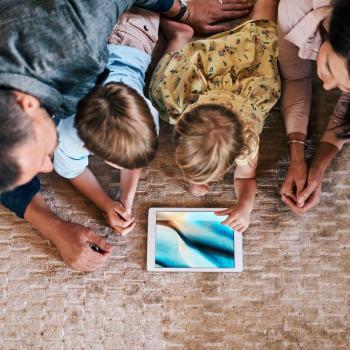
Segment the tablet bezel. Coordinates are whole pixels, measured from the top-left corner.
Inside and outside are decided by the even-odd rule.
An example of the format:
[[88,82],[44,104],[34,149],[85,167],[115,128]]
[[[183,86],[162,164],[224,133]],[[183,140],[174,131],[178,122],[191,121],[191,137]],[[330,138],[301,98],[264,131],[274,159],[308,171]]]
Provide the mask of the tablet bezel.
[[147,245],[147,270],[153,272],[223,272],[243,272],[243,255],[242,238],[242,234],[234,230],[234,241],[235,263],[235,268],[164,268],[160,268],[155,266],[155,254],[156,224],[156,220],[157,212],[163,211],[170,212],[199,212],[208,211],[225,210],[222,208],[176,208],[158,207],[154,208],[150,208],[148,214],[148,222]]

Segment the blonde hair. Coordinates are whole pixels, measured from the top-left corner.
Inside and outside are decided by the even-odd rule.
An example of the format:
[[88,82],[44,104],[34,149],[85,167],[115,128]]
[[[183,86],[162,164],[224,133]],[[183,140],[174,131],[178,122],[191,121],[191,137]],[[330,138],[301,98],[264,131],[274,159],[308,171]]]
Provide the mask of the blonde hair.
[[217,180],[224,175],[240,153],[243,147],[242,125],[239,119],[232,111],[220,105],[214,104],[203,104],[193,109],[186,113],[178,120],[174,132],[174,142],[176,147],[175,156],[176,163],[181,170],[185,178],[192,183],[202,184]]
[[83,140],[88,150],[99,157],[105,160],[124,168],[131,169],[139,168],[147,165],[155,156],[158,146],[158,139],[155,124],[149,108],[144,98],[139,95],[137,91],[121,83],[112,83],[102,86],[98,86],[80,101],[77,107],[77,111],[75,122],[79,137]]

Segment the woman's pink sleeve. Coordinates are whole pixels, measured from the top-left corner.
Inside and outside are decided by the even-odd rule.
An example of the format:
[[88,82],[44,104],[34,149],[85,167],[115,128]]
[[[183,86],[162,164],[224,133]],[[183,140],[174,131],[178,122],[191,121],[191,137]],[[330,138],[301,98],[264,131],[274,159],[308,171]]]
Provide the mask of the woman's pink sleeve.
[[324,142],[332,144],[340,150],[344,144],[349,142],[349,140],[343,139],[338,138],[338,135],[341,130],[337,127],[343,120],[343,118],[349,106],[350,102],[350,93],[342,93],[334,110],[330,118],[329,122],[322,138],[320,142]]
[[298,57],[299,48],[285,39],[286,31],[280,22],[278,28],[279,57],[280,63],[280,68],[282,80],[282,112],[284,117],[287,134],[298,132],[307,135],[307,130],[312,98],[312,68],[310,60],[304,60]]

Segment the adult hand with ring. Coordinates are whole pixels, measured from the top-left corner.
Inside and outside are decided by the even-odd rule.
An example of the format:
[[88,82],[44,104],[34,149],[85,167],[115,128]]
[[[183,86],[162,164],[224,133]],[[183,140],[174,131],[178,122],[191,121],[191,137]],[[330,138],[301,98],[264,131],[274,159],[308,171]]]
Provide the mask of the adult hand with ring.
[[192,26],[197,34],[212,34],[229,30],[232,28],[232,23],[219,23],[248,16],[252,8],[252,4],[247,0],[205,0],[207,1],[199,0],[190,0],[187,2],[188,14],[184,16],[182,22]]

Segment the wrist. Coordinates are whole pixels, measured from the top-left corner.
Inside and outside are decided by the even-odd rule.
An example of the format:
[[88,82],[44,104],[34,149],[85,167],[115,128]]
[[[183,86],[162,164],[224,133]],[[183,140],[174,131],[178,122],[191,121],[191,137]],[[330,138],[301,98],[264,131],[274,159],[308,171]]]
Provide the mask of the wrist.
[[190,11],[191,4],[190,6],[188,2],[186,5],[186,10],[183,15],[179,20],[179,22],[181,22],[187,24],[191,22],[190,20],[191,16],[191,9]]
[[100,210],[104,212],[109,210],[112,207],[114,207],[115,201],[109,197],[107,198],[102,202],[104,203],[100,205],[96,205],[98,206]]
[[336,155],[339,151],[339,150],[335,145],[325,142],[321,142],[318,147],[316,154],[313,161],[311,165],[311,168],[318,172],[320,174],[325,173],[328,167]]
[[43,236],[48,239],[55,245],[57,246],[58,243],[65,240],[64,235],[65,231],[65,227],[64,226],[67,222],[62,219],[56,217],[49,222],[47,222],[47,230],[44,231],[46,232],[42,232]]
[[312,163],[311,163],[309,172],[311,173],[311,172],[315,174],[316,173],[320,176],[322,176],[323,177],[327,169],[329,164],[321,159],[319,159],[315,158]]
[[237,206],[241,207],[244,210],[250,214],[253,210],[254,204],[254,200],[244,199],[246,200],[238,200]]
[[306,136],[305,134],[295,132],[297,133],[292,133],[288,134],[288,144],[290,149],[291,161],[292,162],[300,163],[301,162],[305,162],[305,154]]
[[186,0],[174,0],[173,7],[172,5],[171,9],[167,12],[163,14],[168,17],[170,19],[176,21],[182,21],[187,14],[188,10],[187,8],[187,4]]
[[134,195],[125,195],[127,196],[120,195],[119,200],[123,205],[126,209],[131,209],[133,204],[134,199]]
[[300,144],[290,144],[290,150],[291,162],[296,163],[306,162],[305,161],[305,149],[304,145]]

